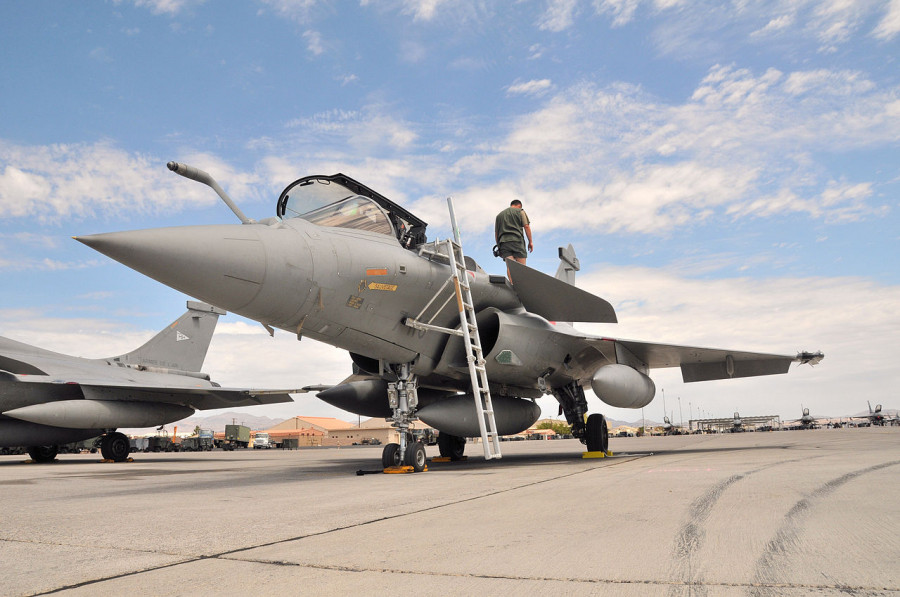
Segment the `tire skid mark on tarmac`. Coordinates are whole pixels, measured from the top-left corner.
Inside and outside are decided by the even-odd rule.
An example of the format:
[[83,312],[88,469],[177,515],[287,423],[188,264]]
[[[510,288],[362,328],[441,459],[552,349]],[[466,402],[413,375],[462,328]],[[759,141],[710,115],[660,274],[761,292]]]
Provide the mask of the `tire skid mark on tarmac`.
[[894,466],[900,465],[900,460],[895,460],[853,471],[822,484],[796,503],[784,516],[782,523],[755,564],[754,585],[758,584],[749,593],[755,597],[765,597],[778,594],[769,587],[777,584],[777,577],[781,576],[793,552],[799,549],[799,538],[803,525],[803,518],[818,502],[828,497],[840,487],[864,475]]
[[[251,558],[227,557],[253,550],[330,534],[378,523],[402,518],[496,496],[600,470],[617,466],[652,455],[650,452],[645,454],[623,455],[616,462],[607,463],[601,462],[596,466],[502,489],[458,500],[354,523],[321,531],[229,550],[213,554],[189,557],[181,561],[164,564],[118,574],[101,577],[29,594],[32,597],[52,594],[114,580],[212,559],[227,559],[273,565],[301,565],[271,560],[256,560]],[[351,571],[356,569],[351,567],[335,566],[331,567],[302,565],[303,567]],[[423,572],[423,575],[482,577],[475,574],[447,574]],[[396,573],[410,573],[397,569]],[[154,550],[147,553],[161,553]],[[494,578],[489,575],[482,578]]]
[[[701,575],[694,568],[694,559],[702,546],[706,533],[704,527],[714,506],[729,487],[751,475],[777,466],[810,460],[809,456],[779,461],[751,470],[733,475],[717,483],[693,501],[688,509],[686,522],[682,526],[676,536],[673,548],[673,565],[672,576],[679,579],[682,583],[673,585],[668,592],[670,597],[678,597],[684,595],[695,595],[702,596],[707,594],[706,587],[718,585],[703,582]],[[825,457],[821,455],[812,458]]]

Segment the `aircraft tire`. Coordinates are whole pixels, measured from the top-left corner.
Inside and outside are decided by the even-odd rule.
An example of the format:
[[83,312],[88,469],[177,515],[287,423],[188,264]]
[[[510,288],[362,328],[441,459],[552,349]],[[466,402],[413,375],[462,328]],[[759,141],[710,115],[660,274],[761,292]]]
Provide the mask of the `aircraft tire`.
[[421,442],[414,442],[407,445],[405,457],[405,464],[413,467],[415,472],[421,472],[425,469],[426,463],[426,453],[424,444]]
[[58,446],[54,445],[49,445],[47,446],[31,446],[27,448],[27,451],[32,460],[36,463],[48,463],[54,461],[59,451]]
[[589,416],[586,423],[586,443],[588,452],[608,452],[608,429],[605,418],[602,414],[596,413]]
[[438,445],[441,457],[449,458],[453,461],[461,460],[464,454],[466,438],[442,433],[438,437]]
[[101,454],[105,460],[111,460],[117,462],[122,462],[126,461],[130,452],[130,443],[128,437],[121,433],[115,432],[110,434],[105,435],[101,441]]
[[402,464],[402,455],[400,451],[400,445],[396,443],[389,443],[384,446],[382,457],[382,464],[384,468],[399,466]]

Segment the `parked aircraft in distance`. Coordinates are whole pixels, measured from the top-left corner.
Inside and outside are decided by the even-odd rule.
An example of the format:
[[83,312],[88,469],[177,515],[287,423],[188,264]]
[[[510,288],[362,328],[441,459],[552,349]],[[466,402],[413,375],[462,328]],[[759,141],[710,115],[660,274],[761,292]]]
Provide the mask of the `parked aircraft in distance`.
[[117,428],[158,426],[188,417],[198,410],[290,402],[290,395],[304,390],[259,390],[222,388],[200,372],[219,316],[225,311],[209,305],[188,301],[185,313],[138,349],[123,355],[101,359],[88,359],[52,352],[0,336],[0,447],[26,446],[34,462],[47,462],[55,459],[59,445],[102,435],[101,452],[105,460],[126,461],[131,443]]
[[812,417],[810,414],[809,408],[802,407],[802,415],[800,419],[785,424],[789,426],[793,423],[800,429],[815,429],[819,426],[816,418]]
[[686,433],[682,426],[676,426],[672,424],[668,416],[664,416],[664,421],[662,427],[664,435],[681,435]]
[[382,195],[343,174],[306,176],[290,184],[277,199],[276,216],[257,222],[247,218],[208,173],[170,161],[170,170],[212,187],[239,218],[242,225],[189,226],[78,236],[80,242],[166,285],[261,323],[273,334],[275,327],[349,351],[355,374],[317,397],[355,414],[390,419],[399,432],[400,442],[386,445],[381,459],[386,466],[404,463],[420,471],[426,462],[424,445],[406,439],[410,423],[417,418],[440,431],[440,452],[452,458],[462,456],[466,437],[481,436],[486,458],[500,457],[499,436],[526,430],[541,414],[535,399],[546,393],[555,396],[574,433],[592,451],[608,451],[607,427],[603,414],[589,413],[584,388],[589,385],[602,401],[614,407],[639,409],[652,401],[656,388],[648,373],[655,367],[680,367],[685,382],[787,373],[792,362],[818,364],[822,353],[772,354],[660,344],[584,334],[567,322],[617,322],[613,305],[573,285],[579,262],[571,246],[559,249],[560,265],[555,278],[510,260],[508,266],[513,285],[502,275],[490,275],[463,253],[450,201],[452,240],[427,242],[425,222]]
[[870,400],[867,403],[869,412],[868,415],[849,417],[852,419],[866,419],[871,425],[884,426],[889,423],[889,424],[894,425],[900,422],[900,417],[896,416],[891,417],[885,415],[882,411],[882,404],[877,404],[873,410]]

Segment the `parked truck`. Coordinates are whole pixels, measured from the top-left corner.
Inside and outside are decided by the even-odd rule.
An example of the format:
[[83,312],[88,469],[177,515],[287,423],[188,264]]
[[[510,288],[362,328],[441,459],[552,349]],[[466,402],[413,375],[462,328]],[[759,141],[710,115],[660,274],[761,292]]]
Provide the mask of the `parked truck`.
[[273,447],[273,444],[268,433],[262,432],[258,432],[254,435],[253,444],[253,449],[269,449]]
[[222,444],[222,448],[226,450],[233,450],[236,448],[247,448],[250,443],[250,428],[242,425],[226,425],[225,432],[225,438]]
[[197,435],[185,438],[181,441],[181,447],[182,451],[211,451],[214,447],[214,434],[213,430],[207,429],[200,429]]

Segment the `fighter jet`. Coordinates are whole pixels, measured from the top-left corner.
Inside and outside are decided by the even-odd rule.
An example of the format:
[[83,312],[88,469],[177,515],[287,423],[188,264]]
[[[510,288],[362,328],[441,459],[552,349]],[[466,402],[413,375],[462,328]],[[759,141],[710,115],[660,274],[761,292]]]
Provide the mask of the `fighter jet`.
[[809,408],[803,407],[801,405],[802,411],[802,415],[799,419],[791,421],[786,421],[785,424],[789,429],[797,429],[804,430],[817,429],[819,425],[817,419],[810,414]]
[[0,447],[26,446],[32,459],[37,462],[49,462],[56,458],[59,445],[102,435],[100,451],[106,460],[125,461],[130,451],[130,441],[117,428],[158,426],[185,418],[202,409],[258,405],[293,401],[287,390],[224,389],[200,372],[219,316],[224,310],[188,300],[186,312],[145,344],[130,353],[102,359],[87,359],[53,352],[0,336]]
[[656,387],[647,372],[656,367],[680,367],[686,382],[786,373],[792,362],[818,364],[822,353],[786,355],[668,345],[584,334],[567,322],[617,322],[612,304],[574,286],[574,275],[581,268],[572,246],[559,249],[560,265],[555,278],[513,261],[508,263],[512,283],[503,275],[490,275],[464,254],[452,202],[448,201],[453,239],[428,241],[425,222],[381,194],[344,174],[305,176],[287,186],[276,201],[276,216],[258,222],[247,218],[208,173],[170,161],[169,170],[212,187],[241,221],[241,225],[190,226],[97,234],[76,239],[119,262],[173,288],[261,323],[271,334],[277,328],[349,351],[355,374],[317,397],[355,414],[389,419],[400,432],[400,442],[384,446],[383,465],[405,464],[419,471],[425,462],[424,445],[406,439],[411,420],[419,419],[439,430],[441,455],[460,458],[467,437],[482,437],[486,458],[500,457],[498,436],[526,430],[541,414],[535,399],[546,393],[555,396],[575,435],[593,452],[608,452],[607,426],[602,413],[589,414],[584,388],[590,386],[602,401],[614,407],[641,408],[653,399]]
[[855,416],[849,418],[854,419],[866,419],[870,425],[884,426],[889,422],[892,426],[897,423],[900,418],[896,416],[892,417],[886,417],[882,410],[882,404],[877,404],[873,410],[872,406],[870,401],[867,401],[869,415]]

